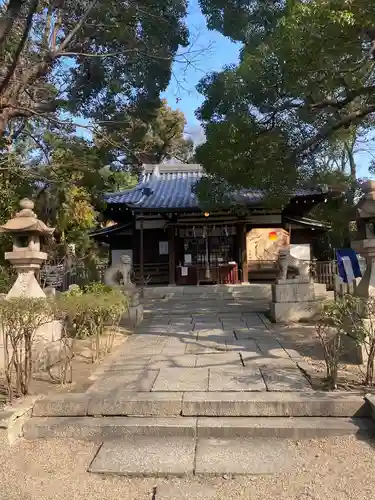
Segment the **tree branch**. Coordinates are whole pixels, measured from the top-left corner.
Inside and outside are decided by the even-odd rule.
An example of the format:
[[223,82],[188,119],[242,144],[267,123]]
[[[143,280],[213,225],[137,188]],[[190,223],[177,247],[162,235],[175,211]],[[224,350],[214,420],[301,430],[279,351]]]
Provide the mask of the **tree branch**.
[[63,51],[68,46],[71,41],[81,28],[92,10],[98,2],[98,0],[93,0],[88,7],[77,24],[72,30],[66,37],[62,43],[60,45],[57,51],[53,53],[53,57],[54,57],[59,53]]
[[300,145],[294,152],[295,155],[301,154],[305,151],[310,150],[310,152],[315,151],[322,141],[326,139],[336,131],[348,126],[358,119],[365,117],[372,113],[375,113],[375,104],[373,105],[369,105],[362,108],[345,116],[332,125],[327,126],[322,128],[317,134],[305,142]]
[[362,87],[358,89],[347,92],[345,98],[341,100],[336,99],[336,100],[329,99],[321,101],[322,102],[312,104],[308,106],[311,110],[319,109],[323,109],[327,107],[333,107],[341,109],[352,102],[355,98],[364,95],[375,93],[375,86],[369,86],[367,87]]
[[0,45],[2,45],[6,37],[11,30],[15,21],[19,14],[24,3],[26,3],[26,0],[9,0],[6,11],[4,15],[0,20]]
[[17,48],[14,54],[12,62],[8,68],[7,72],[3,80],[0,85],[0,94],[2,94],[4,90],[7,86],[16,69],[19,58],[23,50],[29,34],[32,25],[33,17],[38,7],[39,0],[33,0],[30,6],[29,11],[27,16],[23,33]]

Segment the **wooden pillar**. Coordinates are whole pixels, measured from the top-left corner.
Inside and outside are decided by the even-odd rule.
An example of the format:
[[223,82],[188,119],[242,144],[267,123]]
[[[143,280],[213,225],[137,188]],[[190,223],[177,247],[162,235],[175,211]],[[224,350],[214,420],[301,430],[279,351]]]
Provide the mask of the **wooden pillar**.
[[140,259],[140,281],[141,289],[142,291],[145,285],[144,276],[144,225],[143,214],[141,211],[140,216],[140,253],[139,251]]
[[[133,214],[132,223],[132,263],[133,269],[139,264],[138,259],[138,253],[139,255],[138,248],[138,241],[137,226],[136,222],[137,218],[136,214]],[[137,272],[135,277],[134,275],[134,279],[138,279],[138,274]]]
[[176,242],[175,227],[171,225],[168,228],[168,242],[169,264],[169,285],[176,285]]
[[241,271],[241,279],[242,283],[248,283],[248,268],[247,249],[246,238],[247,234],[247,230],[246,223],[242,221],[237,224],[237,241],[239,252],[240,261],[239,264]]

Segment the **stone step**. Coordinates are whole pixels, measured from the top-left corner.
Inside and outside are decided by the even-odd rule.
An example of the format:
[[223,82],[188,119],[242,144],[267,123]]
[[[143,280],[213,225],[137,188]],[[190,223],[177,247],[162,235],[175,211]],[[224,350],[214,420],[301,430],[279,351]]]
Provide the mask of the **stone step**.
[[[270,474],[284,472],[290,472],[298,464],[299,454],[299,447],[286,440],[250,439],[227,439],[201,438],[197,439],[191,438],[136,438],[128,437],[120,440],[104,442],[95,456],[89,467],[89,472],[93,473],[132,476],[175,476],[239,474]],[[182,491],[177,489],[173,484],[160,484],[155,488],[156,498],[161,500],[204,499],[216,498],[215,490],[206,484],[197,484],[198,491],[191,490],[191,485],[184,483]]]
[[86,393],[68,394],[46,397],[35,402],[33,409],[33,417],[73,417],[96,416],[144,416],[165,417],[182,415],[188,417],[204,416],[209,417],[349,417],[371,417],[371,407],[362,395],[345,392],[308,392],[174,392],[122,392],[121,395],[92,394]]
[[23,428],[23,437],[28,440],[54,438],[70,438],[82,440],[99,441],[113,440],[130,436],[155,437],[162,437],[166,438],[175,437],[230,438],[285,438],[292,439],[323,438],[328,436],[349,435],[360,433],[375,433],[375,424],[371,418],[297,417],[269,417],[265,418],[253,417],[172,417],[166,418],[158,417],[36,417],[26,422]]
[[309,393],[299,392],[206,392],[184,393],[182,404],[182,415],[189,416],[250,417],[371,417],[371,407],[362,395],[344,392],[313,392]]

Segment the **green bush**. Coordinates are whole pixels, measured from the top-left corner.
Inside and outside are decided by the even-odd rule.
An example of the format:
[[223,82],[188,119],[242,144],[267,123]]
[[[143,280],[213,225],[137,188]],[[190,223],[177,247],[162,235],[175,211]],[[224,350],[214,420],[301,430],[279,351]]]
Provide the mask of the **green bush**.
[[115,289],[108,285],[106,285],[100,282],[92,282],[86,285],[85,285],[83,289],[83,293],[105,294],[109,294],[108,293],[112,294],[115,290]]
[[36,332],[39,327],[51,320],[51,310],[49,303],[46,299],[32,298],[26,298],[14,298],[0,301],[0,328],[3,334],[4,354],[4,369],[8,394],[10,401],[13,397],[14,386],[19,395],[24,395],[28,393],[30,380],[32,376],[33,356],[32,347]]
[[119,290],[108,287],[103,287],[95,285],[85,288],[80,295],[76,289],[74,293],[61,294],[57,302],[58,314],[63,321],[66,335],[73,338],[91,338],[93,343],[93,360],[98,358],[101,351],[101,339],[103,335],[106,327],[108,331],[107,342],[104,352],[108,352],[113,342],[113,327],[117,326],[128,307],[128,298]]

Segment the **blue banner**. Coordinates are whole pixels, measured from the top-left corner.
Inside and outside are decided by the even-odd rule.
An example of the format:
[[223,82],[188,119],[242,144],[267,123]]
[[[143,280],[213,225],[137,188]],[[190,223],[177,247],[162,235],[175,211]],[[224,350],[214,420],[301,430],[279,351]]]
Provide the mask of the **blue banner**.
[[353,283],[354,279],[362,276],[358,259],[356,252],[352,249],[340,249],[336,251],[338,267],[338,272],[340,277],[344,283]]

